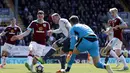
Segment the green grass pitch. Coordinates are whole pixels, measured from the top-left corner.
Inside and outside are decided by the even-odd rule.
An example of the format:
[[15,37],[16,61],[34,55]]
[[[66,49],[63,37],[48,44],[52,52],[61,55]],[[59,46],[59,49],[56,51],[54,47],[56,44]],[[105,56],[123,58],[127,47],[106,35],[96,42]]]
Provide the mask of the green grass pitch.
[[[93,64],[74,64],[72,67],[71,71],[68,73],[107,73],[107,71],[103,69],[99,69],[95,68]],[[25,68],[24,64],[7,64],[5,68],[1,69],[0,68],[0,73],[32,73],[30,72]],[[60,68],[60,64],[44,64],[44,71],[45,69],[44,73],[56,73],[56,71]],[[114,71],[114,73],[130,73],[130,63],[129,66],[129,70],[124,71],[120,70],[123,66],[123,65],[118,66],[120,67],[116,67],[116,64],[110,64],[112,68]]]

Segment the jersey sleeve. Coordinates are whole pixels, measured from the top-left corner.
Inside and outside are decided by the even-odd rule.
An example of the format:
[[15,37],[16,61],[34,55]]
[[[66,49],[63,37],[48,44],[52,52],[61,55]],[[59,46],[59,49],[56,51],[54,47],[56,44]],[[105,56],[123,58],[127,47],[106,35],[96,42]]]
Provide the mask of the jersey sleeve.
[[7,32],[8,31],[8,27],[6,27],[3,32]]
[[70,30],[71,26],[70,22],[67,20],[67,25],[65,26],[69,29],[67,30]]
[[19,26],[18,28],[18,34],[21,34],[22,32],[21,28]]
[[0,36],[4,36],[8,31],[8,30],[7,26],[4,30],[4,31],[1,32],[3,33],[0,33]]
[[50,30],[50,25],[47,21],[47,30]]
[[61,33],[63,31],[60,29],[64,29],[65,27],[65,26],[64,22],[60,20],[59,23],[59,28],[54,30],[53,29],[53,33]]
[[70,50],[73,50],[75,46],[76,42],[76,35],[74,29],[74,28],[73,26],[70,30]]
[[125,23],[122,18],[119,18],[120,24],[121,25],[126,25],[126,21]]

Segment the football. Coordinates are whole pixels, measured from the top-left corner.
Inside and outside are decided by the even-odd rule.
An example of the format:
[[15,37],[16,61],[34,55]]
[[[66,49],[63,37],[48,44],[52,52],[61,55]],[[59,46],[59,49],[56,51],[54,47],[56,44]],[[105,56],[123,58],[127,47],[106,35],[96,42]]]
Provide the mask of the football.
[[44,66],[40,64],[36,66],[36,73],[43,73],[44,69]]

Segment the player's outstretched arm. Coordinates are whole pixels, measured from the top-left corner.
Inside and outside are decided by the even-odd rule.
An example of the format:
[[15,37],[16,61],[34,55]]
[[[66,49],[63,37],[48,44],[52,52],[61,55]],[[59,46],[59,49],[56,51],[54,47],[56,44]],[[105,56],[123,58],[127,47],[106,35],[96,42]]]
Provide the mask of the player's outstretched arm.
[[0,37],[5,35],[7,32],[3,31],[4,32],[0,33]]
[[26,30],[25,32],[19,35],[16,35],[11,38],[11,41],[20,40],[24,38],[22,37],[28,36],[26,35],[30,35],[28,34],[32,31],[30,30]]

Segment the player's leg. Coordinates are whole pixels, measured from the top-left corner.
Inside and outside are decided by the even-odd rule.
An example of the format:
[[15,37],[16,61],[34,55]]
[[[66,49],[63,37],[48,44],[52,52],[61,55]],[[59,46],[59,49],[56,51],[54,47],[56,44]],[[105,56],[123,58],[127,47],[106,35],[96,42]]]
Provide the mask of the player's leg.
[[4,50],[2,52],[2,56],[1,60],[2,60],[0,68],[1,68],[5,67],[3,66],[6,65],[6,59],[8,55],[8,52]]
[[35,55],[33,55],[31,50],[29,50],[29,53],[27,57],[27,63],[25,63],[25,67],[29,70],[31,71],[31,68],[33,64],[32,61],[33,63],[33,56]]
[[73,53],[71,57],[69,63],[68,61],[67,67],[65,71],[68,72],[70,71],[71,67],[74,62],[74,60],[77,54],[81,53],[75,48],[73,51]]
[[98,41],[94,41],[96,42],[93,42],[91,49],[88,50],[88,51],[92,57],[93,58],[93,62],[94,66],[98,68],[105,69],[109,72],[107,73],[113,73],[113,72],[109,65],[106,65],[100,62],[100,57],[99,50],[99,46]]
[[44,57],[43,60],[45,60],[49,57],[53,55],[56,51],[57,50],[59,50],[59,48],[61,45],[59,42],[58,44],[59,40],[58,40],[56,41],[52,44],[52,49],[50,49]]
[[126,70],[128,70],[128,66],[126,62],[126,60],[122,52],[121,53],[122,44],[122,40],[121,42],[118,38],[117,41],[115,45],[114,44],[115,51],[118,56],[120,59],[120,61],[122,61],[124,65],[123,69]]
[[118,60],[116,61],[119,61],[119,57],[117,55],[113,50],[113,48],[115,45],[117,41],[117,39],[115,38],[113,38],[104,49],[101,49],[101,55],[103,56],[107,56],[109,54],[115,58]]
[[27,63],[25,63],[25,67],[29,70],[32,71],[33,64],[34,52],[34,51],[36,47],[36,43],[35,42],[31,42],[29,46],[29,53],[27,57]]
[[45,45],[37,44],[36,43],[37,48],[35,50],[34,59],[35,59],[41,63],[42,64],[44,64],[45,63],[42,58],[41,55],[42,57],[43,50],[47,49],[46,48],[46,46]]
[[70,44],[70,40],[71,39],[67,38],[68,39],[64,38],[67,39],[63,41],[63,45],[61,50],[60,53],[60,59],[61,65],[61,69],[57,71],[57,73],[62,72],[66,71],[65,70],[66,58],[66,53],[70,52],[69,51]]
[[6,59],[9,53],[9,49],[11,49],[11,45],[10,45],[6,43],[5,43],[2,50],[2,59],[1,57],[2,62],[0,63],[2,63],[0,67],[1,68],[3,68],[6,64]]
[[57,71],[56,72],[56,73],[65,72],[65,68],[66,60],[66,55],[64,51],[62,49],[60,52],[60,55],[61,53],[60,57],[61,69]]
[[109,55],[106,55],[105,60],[105,62],[103,63],[107,64],[109,60]]
[[[115,49],[115,51],[119,57],[121,62],[123,63],[124,67],[123,66],[122,70],[128,70],[128,66],[126,62],[126,60],[122,52],[121,53],[121,49]],[[118,65],[118,64],[117,63],[117,65]]]
[[[76,56],[78,54],[81,52],[83,52],[87,51],[87,48],[89,48],[90,43],[89,45],[89,43],[84,40],[86,39],[82,39],[79,41],[78,42],[76,45],[75,50],[74,48],[73,53],[67,65],[68,65],[66,71],[67,72],[69,72],[73,63]],[[86,46],[87,46],[88,47],[86,47]]]

